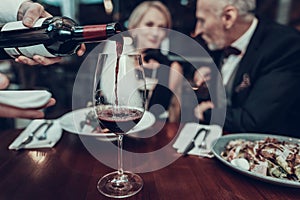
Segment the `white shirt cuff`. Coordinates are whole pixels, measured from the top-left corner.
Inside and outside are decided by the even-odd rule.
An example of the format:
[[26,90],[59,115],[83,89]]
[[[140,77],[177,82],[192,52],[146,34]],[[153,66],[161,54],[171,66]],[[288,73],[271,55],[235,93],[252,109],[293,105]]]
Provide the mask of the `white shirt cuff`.
[[29,1],[27,0],[1,0],[1,5],[3,5],[1,9],[0,10],[0,21],[1,23],[5,23],[13,21],[17,21],[17,17],[18,11],[20,7],[20,5],[25,1]]

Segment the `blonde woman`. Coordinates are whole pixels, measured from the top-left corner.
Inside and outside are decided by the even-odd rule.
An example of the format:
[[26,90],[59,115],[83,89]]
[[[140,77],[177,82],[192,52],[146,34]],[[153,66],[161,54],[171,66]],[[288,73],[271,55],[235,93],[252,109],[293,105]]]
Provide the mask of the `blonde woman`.
[[[153,78],[157,78],[158,82],[151,96],[149,104],[149,109],[157,115],[162,114],[162,110],[158,108],[158,109],[151,108],[152,105],[158,104],[164,108],[164,110],[168,110],[170,105],[171,99],[174,94],[179,98],[180,92],[181,78],[182,70],[181,65],[177,62],[170,62],[166,56],[162,54],[160,50],[162,43],[168,36],[168,29],[170,29],[172,25],[171,15],[167,7],[159,1],[145,1],[138,5],[133,11],[128,20],[128,28],[133,39],[133,45],[143,56],[146,76],[149,72]],[[168,118],[174,118],[173,115]]]

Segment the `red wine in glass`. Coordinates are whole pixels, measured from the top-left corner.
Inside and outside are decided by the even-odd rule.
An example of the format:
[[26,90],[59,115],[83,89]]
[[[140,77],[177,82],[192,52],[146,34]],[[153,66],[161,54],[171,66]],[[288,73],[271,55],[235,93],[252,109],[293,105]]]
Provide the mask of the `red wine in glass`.
[[139,110],[134,108],[122,107],[110,107],[103,110],[99,111],[98,111],[97,115],[101,126],[108,128],[110,131],[116,134],[124,134],[134,127],[141,119],[143,115],[143,112]]
[[123,37],[117,37],[116,43],[116,47],[117,59],[115,70],[115,95],[116,97],[115,104],[118,105],[118,86],[117,88],[118,82],[118,77],[119,69],[120,55],[122,54],[123,50]]
[[[96,91],[97,97],[93,103],[100,126],[109,129],[109,131],[118,135],[118,171],[113,172],[105,175],[98,181],[97,188],[102,194],[108,197],[119,198],[123,198],[131,196],[139,192],[143,186],[143,181],[140,176],[129,171],[123,171],[123,161],[122,148],[123,136],[136,126],[141,119],[145,111],[145,96],[140,93],[139,88],[141,84],[140,80],[144,80],[144,72],[142,66],[141,54],[121,54],[122,50],[122,44],[117,42],[116,53],[106,54],[99,54],[98,58],[96,71],[94,79],[94,91]],[[114,79],[114,84],[112,85],[108,83],[112,79]],[[145,81],[143,81],[143,87],[145,87]],[[97,96],[103,96],[100,98]]]

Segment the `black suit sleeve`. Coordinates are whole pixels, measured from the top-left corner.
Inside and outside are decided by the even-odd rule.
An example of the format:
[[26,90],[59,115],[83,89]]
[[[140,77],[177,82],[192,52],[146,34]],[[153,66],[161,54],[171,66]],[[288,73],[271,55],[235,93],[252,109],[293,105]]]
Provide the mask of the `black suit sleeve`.
[[2,60],[7,59],[11,59],[11,57],[2,49],[0,49],[0,59]]

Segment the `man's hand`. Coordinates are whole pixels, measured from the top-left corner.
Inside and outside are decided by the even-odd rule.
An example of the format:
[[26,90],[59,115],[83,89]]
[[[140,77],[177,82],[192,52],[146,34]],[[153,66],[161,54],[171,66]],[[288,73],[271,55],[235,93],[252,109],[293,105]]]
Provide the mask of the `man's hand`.
[[[22,20],[23,24],[28,27],[32,27],[39,18],[49,17],[53,16],[47,12],[42,5],[38,3],[34,3],[30,1],[24,1],[26,2],[22,3],[19,9],[18,14],[18,20]],[[35,65],[39,64],[44,65],[50,65],[61,61],[62,59],[61,57],[49,58],[38,55],[34,55],[32,59],[24,56],[20,56],[14,60],[17,62],[29,65]],[[83,43],[77,53],[78,56],[82,56],[84,53],[86,49],[84,44]]]
[[0,90],[3,89],[7,88],[9,84],[9,80],[7,76],[3,74],[0,73]]
[[[11,118],[29,118],[33,119],[38,118],[43,118],[44,116],[44,114],[40,109],[52,106],[56,103],[55,99],[51,98],[46,105],[43,106],[38,108],[26,109],[22,109],[10,106],[4,104],[0,104],[0,117]],[[9,79],[5,75],[0,73],[0,89],[6,89],[9,84]]]
[[45,11],[43,6],[42,5],[38,3],[34,3],[30,1],[24,1],[26,2],[22,3],[19,9],[18,14],[18,20],[22,20],[23,24],[28,27],[32,27],[39,18],[46,18],[51,17],[53,16],[46,11]]
[[39,108],[23,109],[10,106],[4,104],[0,104],[0,117],[11,118],[22,118],[33,119],[44,118],[44,116],[45,116],[43,111],[40,110],[43,108],[47,108],[45,107],[53,106],[56,102],[54,98],[51,98],[47,104],[42,107]]

